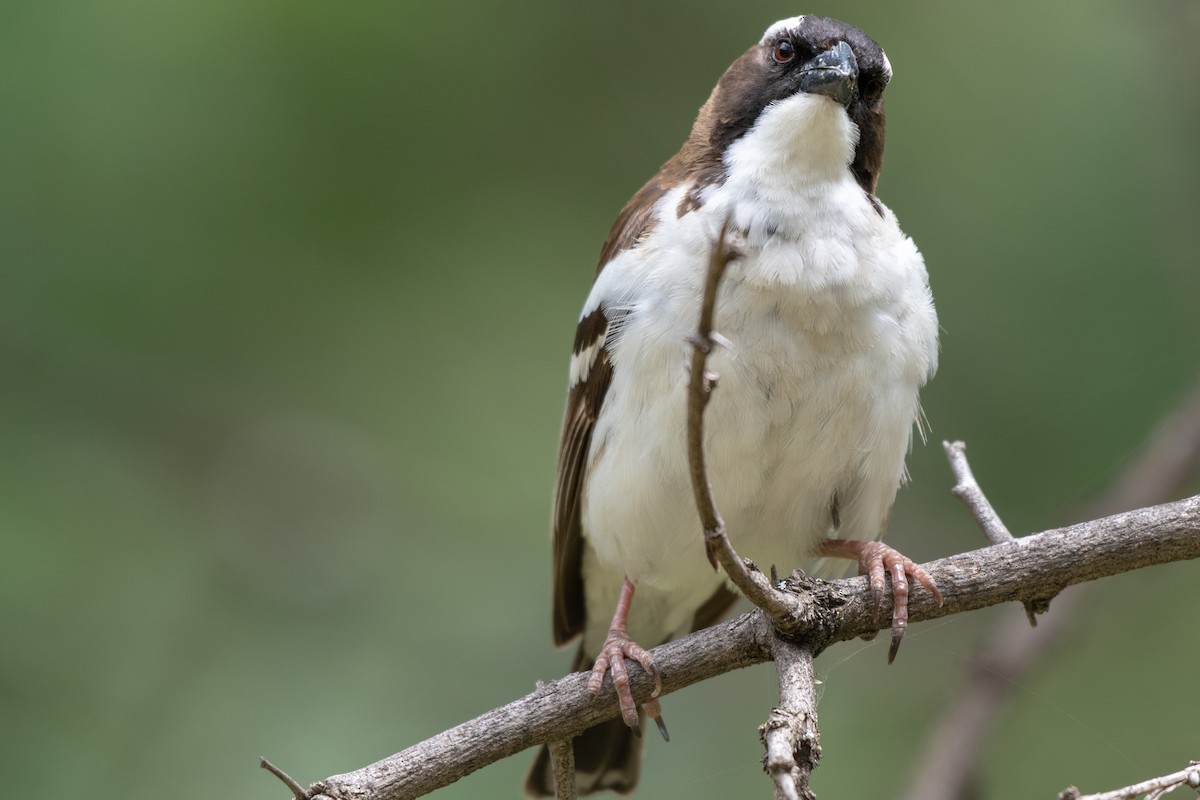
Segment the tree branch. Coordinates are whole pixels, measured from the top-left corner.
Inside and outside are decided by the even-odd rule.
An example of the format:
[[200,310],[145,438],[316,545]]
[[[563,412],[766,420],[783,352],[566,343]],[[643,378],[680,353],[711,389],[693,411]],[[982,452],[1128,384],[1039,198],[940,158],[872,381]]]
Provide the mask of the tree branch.
[[[1015,537],[1011,534],[984,494],[973,473],[966,455],[966,444],[961,441],[949,442],[944,440],[943,447],[956,482],[951,492],[964,503],[986,537],[993,545],[1015,541]],[[1048,600],[1038,599],[1023,603],[1027,620],[1031,627],[1037,627],[1037,615],[1048,610]]]
[[[741,253],[726,220],[711,254],[692,359],[687,412],[687,438],[690,472],[710,562],[721,567],[758,610],[654,649],[665,694],[727,671],[774,658],[780,678],[781,702],[760,730],[767,753],[763,764],[775,781],[776,799],[813,800],[808,779],[820,756],[812,659],[831,643],[877,632],[876,603],[863,577],[833,582],[813,580],[798,572],[777,587],[733,550],[711,492],[703,450],[703,414],[718,378],[707,370],[708,356],[724,341],[713,329],[717,291],[726,266]],[[1158,563],[1200,557],[1200,496],[1014,540],[987,501],[967,465],[963,444],[945,445],[957,482],[956,489],[994,546],[923,565],[943,591],[944,603],[923,591],[913,596],[909,613],[914,622],[1015,600],[1030,608],[1042,606],[1069,585]],[[422,796],[497,760],[538,744],[551,745],[560,797],[574,796],[570,740],[586,729],[618,715],[611,688],[592,698],[586,674],[578,673],[539,687],[534,693],[360,770],[319,781],[302,795],[313,800],[397,800]],[[631,688],[638,703],[650,699],[655,683],[637,664],[630,664]]]
[[1000,544],[1013,541],[1013,537],[982,491],[971,470],[966,455],[966,444],[960,441],[950,442],[943,442],[943,447],[956,482],[951,492],[963,502],[976,520],[987,539],[993,544]]
[[794,605],[782,599],[764,575],[752,563],[739,557],[728,538],[724,522],[715,503],[707,470],[704,442],[703,414],[719,379],[717,375],[707,371],[707,361],[714,349],[726,341],[713,329],[718,288],[728,264],[741,254],[741,244],[726,218],[713,246],[704,285],[697,333],[690,338],[693,349],[687,399],[687,445],[689,468],[696,506],[702,523],[707,557],[715,570],[719,563],[730,579],[747,599],[781,625],[785,625]]
[[297,782],[289,775],[264,757],[260,757],[260,767],[268,771],[281,781],[293,794],[294,800],[308,800],[308,792]]
[[576,800],[576,776],[574,756],[574,749],[569,739],[549,742],[549,749],[555,782],[555,800]]
[[796,645],[778,636],[772,641],[772,653],[780,683],[780,706],[775,708],[766,722],[758,730],[765,749],[764,768],[773,778],[775,785],[775,800],[816,800],[809,784],[811,774],[821,755],[816,710],[816,682],[811,648]]
[[[914,592],[909,609],[913,623],[1005,602],[1052,596],[1067,586],[1160,563],[1200,557],[1200,495],[1188,499],[1035,534],[1015,541],[923,564],[942,589],[945,603],[940,606],[928,592]],[[567,739],[600,722],[617,716],[618,708],[610,688],[594,699],[587,691],[587,674],[576,673],[542,686],[529,695],[364,768],[314,783],[308,794],[314,800],[399,800],[419,797],[498,760],[535,745]],[[653,651],[662,673],[664,694],[732,670],[771,659],[773,627],[758,610],[661,646]],[[855,638],[879,630],[874,603],[864,576],[826,583],[795,575],[783,583],[793,594],[795,611],[788,634],[817,653],[833,642]],[[654,681],[637,666],[629,665],[634,698],[640,702],[650,698]]]
[[[1082,587],[1067,592],[1055,602],[1053,613],[1044,615],[1036,628],[1030,628],[1020,616],[1005,617],[968,661],[972,664],[968,682],[956,700],[950,702],[924,745],[924,754],[915,760],[910,787],[904,797],[908,800],[955,800],[964,797],[978,772],[980,760],[994,722],[1023,678],[1062,638],[1062,634],[1072,624],[1090,589]],[[1161,502],[1178,493],[1181,487],[1200,470],[1200,384],[1156,427],[1138,456],[1100,499],[1074,517],[1078,519],[1104,515]]]
[[[794,625],[791,616],[798,610],[795,597],[788,597],[777,589],[774,565],[769,582],[750,560],[741,559],[733,547],[712,493],[704,446],[704,413],[719,376],[706,370],[709,355],[723,340],[713,329],[718,289],[729,262],[741,254],[740,242],[731,243],[730,219],[726,217],[711,253],[704,286],[697,333],[692,338],[693,352],[687,398],[687,447],[689,467],[697,510],[702,522],[706,552],[714,569],[720,564],[743,595],[771,620],[777,630],[785,630]],[[758,731],[765,749],[764,768],[774,781],[774,800],[816,800],[810,788],[811,773],[819,759],[819,731],[816,720],[816,685],[813,663],[814,652],[810,646],[798,646],[776,634],[770,644],[780,684],[780,702]]]
[[1059,800],[1133,800],[1145,794],[1147,800],[1155,800],[1181,786],[1189,786],[1194,789],[1200,789],[1200,761],[1192,761],[1189,767],[1178,772],[1115,790],[1096,794],[1082,795],[1077,788],[1071,786],[1059,793]]

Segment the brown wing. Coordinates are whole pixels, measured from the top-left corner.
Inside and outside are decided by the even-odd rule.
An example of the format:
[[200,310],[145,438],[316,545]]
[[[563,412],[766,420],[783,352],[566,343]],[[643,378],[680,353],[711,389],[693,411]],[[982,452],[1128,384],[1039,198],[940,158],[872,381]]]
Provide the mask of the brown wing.
[[580,513],[584,476],[594,426],[612,377],[612,366],[604,342],[610,323],[601,307],[581,319],[577,329],[573,359],[590,358],[590,364],[578,371],[584,376],[570,386],[560,446],[553,514],[554,592],[553,628],[555,644],[564,644],[582,631],[586,621],[581,565],[583,546]]
[[[589,358],[591,362],[573,371],[573,375],[582,375],[569,389],[559,454],[553,516],[554,597],[553,626],[555,644],[562,645],[582,632],[586,621],[581,563],[583,552],[580,506],[593,430],[613,374],[609,353],[615,338],[610,333],[613,323],[603,304],[579,320],[574,343],[573,359]],[[682,176],[673,159],[622,208],[603,246],[596,274],[621,252],[635,247],[654,227],[654,206],[663,195],[679,182]]]
[[[592,355],[592,362],[577,373],[585,376],[571,386],[566,397],[566,416],[563,422],[563,437],[558,449],[558,485],[554,494],[554,643],[564,644],[582,632],[587,620],[587,610],[583,605],[583,577],[580,570],[583,553],[583,532],[580,528],[580,502],[593,428],[612,377],[612,363],[608,358],[608,349],[613,346],[612,321],[602,304],[582,319],[575,332],[575,356]],[[654,205],[693,171],[701,148],[689,141],[682,150],[662,167],[620,211],[601,249],[596,276],[620,253],[635,247],[655,229]],[[695,198],[685,198],[676,213],[681,217],[695,206]]]

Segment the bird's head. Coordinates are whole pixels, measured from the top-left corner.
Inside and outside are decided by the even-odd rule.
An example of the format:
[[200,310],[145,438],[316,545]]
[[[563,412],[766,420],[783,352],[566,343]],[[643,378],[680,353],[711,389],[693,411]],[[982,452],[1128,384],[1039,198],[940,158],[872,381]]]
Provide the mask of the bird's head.
[[761,40],[742,55],[725,72],[698,117],[691,139],[722,155],[751,148],[786,159],[794,157],[810,163],[811,167],[849,168],[860,185],[873,195],[882,163],[885,129],[883,94],[893,72],[881,47],[861,30],[838,20],[815,16],[799,16],[779,21],[768,28]]

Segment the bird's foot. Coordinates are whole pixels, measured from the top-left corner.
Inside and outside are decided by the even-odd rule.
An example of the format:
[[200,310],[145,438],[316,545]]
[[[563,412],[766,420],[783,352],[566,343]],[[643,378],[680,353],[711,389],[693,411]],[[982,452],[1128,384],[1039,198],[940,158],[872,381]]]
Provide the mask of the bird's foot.
[[941,606],[943,598],[932,577],[913,561],[893,548],[880,542],[862,542],[859,557],[859,570],[868,577],[871,594],[880,614],[886,609],[885,573],[891,576],[892,612],[891,639],[887,661],[892,664],[907,628],[908,620],[909,577],[931,592]]
[[892,610],[891,641],[888,656],[889,664],[894,660],[908,624],[909,579],[916,581],[933,595],[940,606],[943,602],[943,597],[932,577],[913,561],[891,547],[881,542],[852,540],[831,540],[822,545],[823,554],[856,559],[859,565],[859,571],[868,577],[870,591],[878,614],[886,610],[886,576],[891,575]]
[[589,692],[594,696],[599,695],[606,672],[611,672],[613,685],[624,722],[640,737],[640,724],[637,706],[632,695],[628,673],[625,664],[626,657],[635,661],[655,680],[655,688],[651,700],[642,706],[655,721],[664,738],[668,738],[665,725],[662,721],[661,708],[656,698],[661,693],[662,685],[661,675],[651,653],[632,640],[624,630],[612,629],[609,634],[596,659],[588,685]]

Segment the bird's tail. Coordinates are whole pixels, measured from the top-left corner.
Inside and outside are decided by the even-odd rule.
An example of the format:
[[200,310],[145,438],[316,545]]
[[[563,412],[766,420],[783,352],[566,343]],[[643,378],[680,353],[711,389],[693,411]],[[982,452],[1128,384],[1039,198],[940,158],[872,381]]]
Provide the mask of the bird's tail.
[[[623,794],[632,791],[639,777],[641,765],[641,742],[621,718],[617,717],[586,730],[573,740],[577,788],[579,795],[585,795],[604,790],[610,790]],[[542,746],[526,780],[525,789],[530,797],[555,797],[555,783],[548,747]],[[578,651],[571,671],[578,671],[591,668],[593,660],[585,656],[582,648]]]

